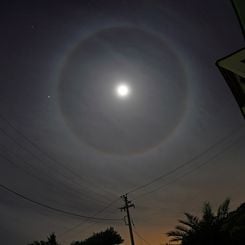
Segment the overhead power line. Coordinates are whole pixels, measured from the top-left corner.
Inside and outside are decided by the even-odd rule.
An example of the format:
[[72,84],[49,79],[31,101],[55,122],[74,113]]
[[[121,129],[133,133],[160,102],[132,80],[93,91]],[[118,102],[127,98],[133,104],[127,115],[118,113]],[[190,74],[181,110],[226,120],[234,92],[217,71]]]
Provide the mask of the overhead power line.
[[[62,172],[58,171],[56,167],[52,166],[53,171],[54,171],[59,175],[63,177],[66,181],[71,183],[75,185],[80,188],[80,182],[84,177],[79,174],[73,170],[63,163],[58,161],[54,158],[41,149],[41,148],[28,137],[18,129],[8,120],[3,116],[0,113],[0,119],[5,122],[16,132],[28,142],[33,147],[41,153],[44,157],[57,166],[62,168],[68,172],[76,178],[68,178],[68,176]],[[36,154],[22,144],[21,144],[11,135],[4,130],[4,129],[0,127],[0,131],[8,138],[13,142],[21,149],[28,153],[37,160],[42,163],[44,163],[42,159]],[[103,194],[99,193],[97,193],[93,190],[96,194],[106,199],[106,198]],[[95,184],[90,182],[90,186],[91,185]],[[81,180],[78,183],[77,179]]]
[[151,245],[144,237],[137,232],[135,228],[133,229],[134,235],[135,233],[137,237],[138,237],[148,245]]
[[222,143],[223,143],[243,127],[240,127],[240,128],[232,130],[231,133],[222,138],[215,143],[210,146],[205,150],[199,154],[195,156],[189,160],[185,162],[171,170],[144,184],[134,188],[128,191],[126,194],[134,193],[135,192],[145,188],[160,180],[169,176],[173,174],[177,171],[191,164],[196,160],[203,156],[209,152],[214,148]]
[[[97,215],[102,213],[110,207],[115,203],[120,200],[119,196],[117,199],[115,199],[106,205],[104,208],[100,210],[95,213],[94,212],[94,216],[98,216]],[[78,224],[66,230],[59,234],[59,236],[62,236],[76,229],[77,229],[83,225],[86,220],[85,221]],[[83,231],[87,230],[89,228],[98,223],[99,222],[94,221],[93,223],[83,229]]]
[[[72,179],[67,179],[66,176],[58,171],[54,172],[57,174],[58,174],[63,177],[66,182],[76,184],[77,187],[79,187],[78,189],[72,188],[74,186],[70,186],[70,187],[63,182],[63,183],[62,187],[68,190],[77,195],[80,195],[80,198],[88,200],[93,200],[97,201],[98,200],[88,195],[80,190],[80,184]],[[42,184],[45,184],[48,180],[49,184],[53,182],[55,184],[58,186],[59,186],[59,182],[54,178],[49,178],[46,180],[41,180],[41,178],[36,175],[32,173],[31,173],[20,166],[13,161],[9,159],[7,159],[7,157],[1,154],[0,153],[0,157],[4,158],[5,160],[23,171],[27,174],[31,176],[31,175],[35,178],[42,182]],[[27,161],[22,159],[21,161],[32,168],[34,168],[33,167],[31,163]],[[23,146],[17,142],[15,143],[18,143],[18,146],[25,150],[25,147],[21,147]],[[16,156],[16,153],[11,153],[9,152],[11,151],[7,150],[9,153],[15,156]],[[7,149],[6,147],[0,144],[0,147]],[[48,174],[47,170],[45,170],[45,174],[47,175]],[[6,133],[5,131],[5,135],[9,135]],[[43,163],[41,160],[39,161],[42,163]],[[1,131],[2,131],[1,127],[0,130]],[[35,158],[39,160],[37,157]],[[10,138],[13,140],[15,139]],[[26,151],[29,152],[29,151],[30,150]],[[49,181],[52,180],[51,182]]]
[[44,203],[39,202],[32,199],[14,190],[13,190],[6,186],[2,184],[0,184],[0,188],[4,189],[6,191],[11,193],[20,198],[37,205],[50,210],[64,214],[76,217],[83,218],[89,220],[93,220],[110,221],[122,221],[122,219],[103,218],[92,216],[87,216],[80,214],[68,211],[58,208],[50,206]]
[[176,182],[180,179],[192,173],[198,169],[210,163],[210,161],[215,159],[219,157],[220,155],[221,154],[229,149],[238,142],[239,139],[235,140],[236,141],[229,144],[221,150],[219,151],[215,154],[205,161],[204,161],[200,164],[193,166],[195,167],[188,170],[190,171],[187,171],[182,174],[173,180],[165,184],[159,186],[149,191],[143,193],[139,195],[135,198],[132,200],[135,200],[144,197],[153,193],[159,190],[163,189],[171,184],[175,183]]
[[[21,136],[31,145],[35,148],[48,159],[53,162],[57,165],[61,166],[73,175],[80,179],[83,177],[81,176],[77,173],[68,167],[64,164],[60,162],[59,162],[49,154],[41,149],[39,146],[17,128],[8,120],[3,116],[0,113],[0,119],[4,121],[5,122]],[[0,130],[6,135],[6,131],[5,133],[3,129]],[[31,153],[32,155],[34,154],[32,153]],[[9,138],[9,135],[8,136]]]
[[[17,140],[9,134],[2,128],[0,128],[0,131],[7,137],[12,141],[20,148],[31,155],[33,157],[39,161],[43,163],[42,159],[26,147],[18,142],[19,141],[15,141]],[[56,173],[64,177],[64,178],[68,177],[62,173],[58,171],[56,171]],[[77,182],[72,179],[70,179],[71,182],[79,186],[79,183]],[[53,168],[54,171],[57,169]]]
[[[46,185],[51,186],[55,184],[55,186],[60,187],[61,187],[62,192],[68,194],[67,198],[62,198],[65,200],[71,202],[70,194],[75,195],[75,197],[79,200],[91,200],[91,197],[80,191],[74,189],[66,185],[62,185],[62,188],[59,183],[56,179],[48,178],[43,178],[45,177],[42,173],[40,176],[40,172],[39,170],[39,175],[34,173],[27,167],[26,167],[24,166],[28,166],[32,168],[33,167],[31,163],[22,159],[21,163],[22,162],[26,163],[25,164],[23,167],[22,164],[18,164],[6,155],[2,154],[1,149],[0,150],[0,158],[1,158],[11,165],[18,169],[27,175],[28,175],[43,185]],[[52,188],[53,193],[54,192],[57,192],[57,188]],[[7,148],[0,144],[0,149],[2,146],[6,150]],[[16,156],[14,152],[13,155],[15,155]],[[51,191],[49,187],[49,191]],[[8,149],[7,152],[9,152]],[[68,198],[69,196],[69,200]]]
[[133,233],[137,235],[135,236],[139,236],[137,237],[139,238],[143,241],[148,245],[151,245],[144,237],[137,232],[135,222],[133,218],[132,217],[133,229]]
[[[15,163],[17,162],[13,161],[4,155],[0,152],[0,158],[4,159],[6,161],[17,168],[24,172],[26,174],[32,177],[37,180],[41,183],[43,183],[43,180],[37,175],[32,174],[27,168],[23,168],[23,167]],[[1,143],[0,145],[1,147]]]

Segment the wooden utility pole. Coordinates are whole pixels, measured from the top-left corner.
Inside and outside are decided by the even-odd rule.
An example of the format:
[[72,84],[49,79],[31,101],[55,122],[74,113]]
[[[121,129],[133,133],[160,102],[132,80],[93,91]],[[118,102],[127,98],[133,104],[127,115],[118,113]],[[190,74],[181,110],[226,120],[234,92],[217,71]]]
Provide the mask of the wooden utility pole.
[[129,229],[131,244],[131,245],[135,245],[134,240],[132,228],[131,218],[130,217],[129,208],[134,207],[135,209],[135,205],[130,201],[128,201],[128,199],[127,194],[124,195],[120,197],[124,200],[125,204],[125,206],[121,207],[120,210],[122,211],[126,211],[127,217],[127,221],[126,225],[128,225]]

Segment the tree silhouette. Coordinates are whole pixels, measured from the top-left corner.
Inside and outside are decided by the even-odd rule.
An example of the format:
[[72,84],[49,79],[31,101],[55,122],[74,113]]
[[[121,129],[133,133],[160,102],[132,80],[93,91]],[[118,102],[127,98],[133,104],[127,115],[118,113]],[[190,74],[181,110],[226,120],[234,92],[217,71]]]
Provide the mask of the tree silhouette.
[[228,245],[232,244],[239,245],[244,245],[245,237],[245,203],[244,203],[238,207],[236,211],[230,212],[230,213],[227,219],[222,227],[222,231],[224,235],[225,233],[224,245]]
[[179,220],[181,225],[176,225],[175,230],[167,233],[168,237],[172,237],[171,241],[181,241],[182,245],[189,245],[193,244],[200,245],[207,245],[205,244],[211,245],[218,244],[219,238],[219,231],[221,228],[222,223],[223,225],[223,220],[228,214],[229,202],[231,202],[227,199],[218,207],[217,215],[215,215],[209,203],[205,203],[203,207],[202,214],[201,218],[185,212],[186,220]]
[[57,241],[56,240],[56,235],[53,233],[52,233],[47,237],[47,241],[41,241],[37,242],[39,241],[35,241],[32,243],[27,245],[59,245]]
[[94,233],[91,237],[88,238],[83,241],[76,241],[71,243],[71,245],[115,245],[120,244],[124,241],[123,240],[119,234],[111,227],[103,231],[98,233]]
[[219,207],[215,215],[209,203],[205,203],[203,207],[202,217],[200,218],[189,213],[185,213],[185,220],[179,220],[180,225],[177,225],[174,230],[167,233],[168,236],[172,238],[171,241],[176,241],[181,242],[182,245],[215,245],[219,244],[226,245],[232,245],[234,244],[239,245],[244,244],[245,234],[245,204],[243,204],[235,211],[229,213],[229,206],[230,200],[226,199]]

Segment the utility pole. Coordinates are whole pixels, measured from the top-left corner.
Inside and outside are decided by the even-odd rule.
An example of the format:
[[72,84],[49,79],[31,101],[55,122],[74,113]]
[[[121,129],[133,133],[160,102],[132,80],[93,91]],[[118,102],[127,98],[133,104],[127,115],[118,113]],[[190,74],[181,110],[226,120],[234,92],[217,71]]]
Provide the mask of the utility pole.
[[128,200],[127,194],[123,195],[121,197],[124,201],[125,202],[125,206],[121,207],[120,210],[122,211],[126,211],[127,216],[125,217],[127,217],[127,221],[126,225],[128,225],[129,229],[131,244],[131,245],[135,245],[134,240],[132,228],[131,218],[130,217],[129,208],[134,207],[135,209],[135,205],[132,202]]

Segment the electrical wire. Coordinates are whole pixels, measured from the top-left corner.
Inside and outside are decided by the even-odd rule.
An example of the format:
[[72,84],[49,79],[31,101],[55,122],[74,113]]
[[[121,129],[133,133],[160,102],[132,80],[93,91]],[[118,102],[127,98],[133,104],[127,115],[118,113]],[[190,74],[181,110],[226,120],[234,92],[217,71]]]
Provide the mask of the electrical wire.
[[137,232],[134,220],[131,214],[131,219],[133,226],[132,225],[133,229],[133,233],[135,234],[143,241],[148,245],[151,245],[144,237]]
[[126,194],[128,194],[133,193],[142,189],[144,189],[149,186],[162,179],[170,176],[179,170],[191,164],[196,160],[203,156],[209,152],[214,148],[222,143],[223,143],[243,127],[240,127],[240,128],[232,130],[229,134],[219,140],[215,143],[210,146],[205,150],[199,154],[195,156],[189,160],[185,162],[184,162],[173,169],[163,174],[144,184],[134,188],[125,193]]
[[[57,187],[52,189],[53,191],[57,192],[58,189],[56,188],[59,187],[63,194],[65,193],[69,195],[69,198],[72,193],[73,197],[75,195],[78,200],[91,200],[91,197],[90,197],[82,192],[78,191],[76,191],[72,188],[68,186],[63,184],[61,187],[60,183],[56,180],[54,179],[53,178],[51,182],[51,178],[44,178],[43,179],[44,175],[38,175],[30,171],[29,168],[21,167],[23,166],[16,163],[16,162],[12,160],[8,157],[0,152],[0,158],[4,159],[7,162],[11,165],[17,168],[21,171],[33,178],[43,185],[53,186],[51,185],[55,184]],[[28,166],[33,167],[29,162],[24,160],[23,162]],[[65,201],[71,201],[71,199],[66,199],[64,198]],[[2,147],[1,143],[0,146]]]
[[50,210],[64,214],[71,216],[73,216],[86,219],[89,220],[93,220],[110,221],[120,221],[123,219],[116,218],[118,219],[107,218],[103,218],[92,216],[88,216],[72,212],[64,210],[59,208],[53,207],[44,203],[37,201],[34,200],[14,190],[13,190],[6,186],[2,184],[0,184],[0,188],[4,189],[4,190],[13,194],[16,196],[29,202],[37,205]]
[[154,189],[147,192],[141,194],[134,198],[133,201],[135,200],[151,194],[168,186],[171,184],[173,184],[184,177],[188,175],[210,163],[210,161],[211,161],[219,157],[222,153],[226,151],[235,145],[240,139],[240,138],[236,140],[235,141],[228,145],[220,151],[215,154],[207,160],[196,166],[183,174],[176,178],[172,181],[163,185],[161,185]]
[[17,164],[13,161],[4,155],[5,154],[0,153],[0,157],[9,163],[22,171],[26,174],[37,180],[41,183],[43,183],[43,181],[38,175],[34,175],[26,169],[21,167],[21,166]]
[[[68,167],[64,164],[60,162],[59,162],[51,156],[46,152],[45,152],[35,143],[28,137],[18,129],[8,120],[3,116],[0,113],[0,118],[5,122],[20,135],[31,145],[35,148],[41,153],[48,159],[56,164],[56,165],[61,166],[69,172],[74,176],[75,176],[80,179],[83,177],[81,176]],[[4,133],[2,127],[0,130]]]
[[[44,156],[51,162],[55,164],[56,166],[61,167],[71,174],[72,175],[80,180],[85,178],[82,176],[76,172],[74,171],[65,164],[57,160],[49,154],[43,150],[42,151],[41,147],[32,140],[22,132],[16,127],[15,127],[13,123],[12,123],[5,117],[1,114],[0,115],[0,119],[3,121],[18,134],[23,138],[34,148],[38,151]],[[1,128],[0,127],[0,131],[8,137],[20,147],[27,152],[40,161],[40,158],[38,157],[26,148],[19,144],[13,137],[8,134]],[[93,185],[94,183],[95,182],[90,182],[90,185]],[[75,183],[75,181],[72,178],[72,182]],[[107,199],[104,195],[103,197],[106,199]],[[76,182],[79,186],[79,184],[81,184]],[[64,175],[62,176],[66,178]],[[88,179],[85,180],[88,181]]]
[[[31,176],[32,177],[36,178],[38,180],[42,183],[43,182],[42,179],[38,178],[40,177],[38,176],[33,175],[24,168],[22,168],[17,164],[13,161],[8,158],[2,154],[0,152],[0,157],[1,157],[12,165],[19,168],[27,174]],[[118,201],[120,200],[120,198],[116,198],[118,199],[115,199],[108,204],[102,209],[95,213],[94,213],[92,217],[94,217],[100,214],[106,210]],[[87,219],[83,222],[82,222],[75,226],[70,228],[59,235],[60,236],[62,236],[71,231],[78,228],[86,222],[86,221],[91,222],[90,219]],[[83,229],[83,231],[86,230],[96,224],[101,223],[101,222],[96,221],[95,223],[93,220],[93,223]],[[105,218],[104,216],[103,218]]]
[[[214,148],[220,144],[225,142],[229,137],[235,133],[233,132],[238,130],[236,129],[229,134],[210,146],[206,150],[180,165],[168,172],[163,174],[152,180],[131,190],[127,192],[127,194],[136,192],[149,186],[156,182],[173,174],[179,170],[189,165],[196,160],[203,156]],[[87,216],[57,208],[50,206],[40,202],[38,202],[15,191],[1,184],[0,183],[0,187],[5,190],[14,194],[20,198],[24,199],[35,204],[54,211],[59,212],[64,214],[78,217],[86,219],[86,221],[92,220],[115,221],[123,220],[121,219],[115,219],[101,218],[93,216]],[[33,142],[21,132],[17,129],[8,121],[0,115],[0,118],[7,122],[11,127],[15,129],[15,131],[28,141],[33,147],[39,150],[39,152],[46,156],[49,160],[61,166],[75,176],[80,179],[81,177],[76,173],[59,162],[43,151],[38,145]],[[223,152],[227,149],[231,147],[230,145],[210,158],[206,161],[180,176],[183,177],[191,173],[197,169],[205,165],[212,160],[217,157]],[[170,184],[169,182],[167,185],[160,186],[155,189],[141,195],[135,198],[134,200],[139,198],[141,196],[145,196],[150,194]],[[112,205],[116,201],[120,199],[118,198],[110,203],[101,210],[94,214],[97,215],[101,213]],[[64,232],[65,233],[77,228],[83,223],[77,225]],[[133,232],[138,236],[148,244],[149,244],[144,238],[135,231]],[[8,134],[2,129],[0,129],[8,138],[10,136],[13,140],[13,137]],[[23,149],[27,150],[22,146],[14,139],[14,142],[18,145]],[[37,156],[30,151],[28,151],[31,155],[36,157]],[[180,178],[176,178],[172,185],[178,179]],[[93,221],[93,225],[98,222]]]
[[134,235],[135,234],[143,241],[148,245],[151,245],[144,237],[137,232],[135,228],[133,230]]
[[[54,178],[48,178],[46,179],[38,177],[40,176],[44,176],[48,175],[46,171],[45,174],[47,175],[40,175],[40,170],[37,171],[39,171],[39,175],[37,175],[26,169],[21,166],[14,161],[10,159],[6,156],[4,154],[0,153],[0,157],[6,161],[10,164],[21,170],[21,171],[30,176],[38,181],[42,184],[47,185],[51,185],[55,184],[57,187],[62,188],[69,194],[73,193],[74,196],[75,194],[77,198],[84,200],[91,200],[98,201],[94,198],[93,198],[80,190],[76,189],[73,188],[63,182],[62,187],[60,184],[58,180]],[[33,169],[34,166],[26,160],[22,159],[22,162],[26,164],[25,165]],[[6,150],[9,154],[10,152],[6,147],[1,144],[0,145],[0,146]],[[11,152],[16,158],[17,156],[15,153]]]
[[[165,187],[169,186],[169,185],[174,183],[180,179],[192,173],[196,170],[210,163],[210,161],[215,159],[220,156],[220,154],[229,149],[233,146],[239,141],[241,137],[237,139],[233,142],[229,144],[220,151],[207,160],[203,162],[197,166],[194,167],[196,168],[191,169],[180,176],[173,181],[170,182],[164,185],[162,185],[158,187],[157,188],[150,191],[142,194],[133,199],[133,201],[137,199],[142,198],[142,197],[153,193],[159,190],[164,188]],[[133,230],[134,234],[147,244],[150,245],[151,245],[144,237],[137,232],[135,227],[135,223],[133,221]]]
[[[3,134],[16,144],[17,146],[23,150],[28,153],[37,160],[43,164],[41,166],[45,165],[41,158],[28,149],[28,148],[21,144],[13,137],[9,134],[2,128],[0,126],[0,130],[2,133]],[[53,171],[55,171],[55,173],[63,177],[66,182],[68,182],[77,186],[79,190],[81,187],[81,184],[78,182],[73,179],[75,178],[67,178],[67,176],[63,173],[56,170],[58,169],[53,167],[52,170]],[[107,198],[103,195],[99,193],[99,194],[96,191],[96,195],[101,195],[105,200]],[[89,196],[87,196],[87,198],[92,199],[94,199]],[[74,189],[74,191],[77,191],[77,189]],[[1,119],[3,117],[1,116],[0,116]],[[79,191],[78,192],[81,194],[81,192]],[[85,194],[83,193],[82,193],[83,195]],[[57,161],[56,163],[58,163]]]
[[[9,134],[2,128],[0,126],[0,130],[2,133],[3,134],[16,144],[17,146],[28,153],[33,157],[39,161],[43,163],[42,159],[39,158],[41,157],[39,157],[27,148],[23,146],[23,145],[16,141],[16,139]],[[52,169],[56,171],[56,173],[57,173],[61,175],[66,178],[67,176],[64,175],[57,171],[57,169],[53,169],[55,168]],[[72,182],[76,184],[76,185],[80,185],[79,184],[78,182],[74,182],[72,178]]]
[[[120,198],[117,198],[112,201],[102,209],[93,214],[93,216],[96,216],[102,213],[114,204],[120,200]],[[85,221],[78,224],[70,228],[59,234],[59,236],[62,236],[76,229],[77,229],[83,225],[87,220],[85,220]],[[88,226],[84,228],[82,232],[83,232],[89,228],[90,228],[94,225],[98,223],[99,222],[94,222]]]
[[[81,177],[70,169],[65,166],[62,164],[45,152],[35,143],[28,137],[19,130],[11,123],[4,117],[1,115],[0,114],[0,118],[4,121],[20,135],[30,144],[35,148],[41,153],[46,156],[49,160],[59,165],[60,166],[61,165],[67,170],[74,175],[79,178]],[[37,158],[37,156],[27,149],[21,145],[11,136],[7,133],[1,128],[0,129],[3,134],[9,138],[22,149],[26,151],[34,157]],[[117,199],[111,202],[101,210],[95,213],[93,217],[101,213],[107,209],[114,203],[121,198],[117,198]],[[4,156],[1,156],[6,160],[13,165],[17,167],[20,167],[12,161],[8,159]],[[32,175],[25,170],[24,172],[30,175]],[[90,217],[88,216],[87,221],[92,217]],[[111,220],[109,219],[101,219],[104,220]],[[31,176],[34,177],[38,177],[36,176]],[[44,206],[47,208],[47,205]],[[84,192],[83,195],[81,196],[84,196]],[[40,160],[39,157],[38,160]],[[65,177],[64,174],[63,177]],[[38,178],[39,180],[41,179],[39,178]],[[85,215],[84,218],[86,218]],[[57,208],[56,211],[58,210]]]

